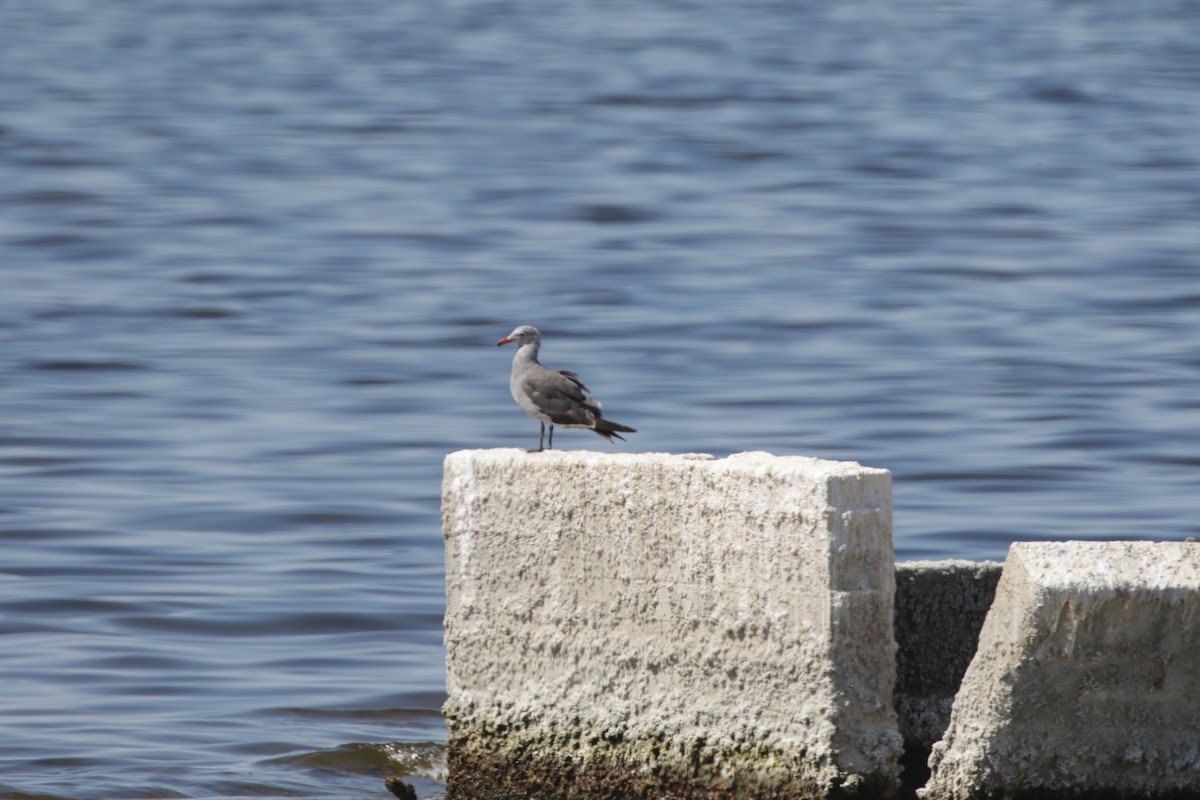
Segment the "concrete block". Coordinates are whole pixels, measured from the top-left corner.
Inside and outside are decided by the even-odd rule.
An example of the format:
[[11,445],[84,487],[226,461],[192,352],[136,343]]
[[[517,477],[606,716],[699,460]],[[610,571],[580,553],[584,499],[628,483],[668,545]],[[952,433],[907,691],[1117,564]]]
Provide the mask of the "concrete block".
[[892,630],[894,592],[890,473],[853,464],[748,452],[720,460],[705,455],[609,454],[575,451],[462,451],[446,457],[443,490],[447,593],[447,721],[450,728],[448,798],[641,798],[885,796],[895,788],[900,741],[892,706],[895,648]]
[[965,800],[969,798],[1126,797],[1200,797],[1200,545],[1188,543],[1110,542],[1016,543],[1010,551],[974,656],[955,700],[950,727],[931,755],[932,778],[922,794],[925,800]]
[[921,751],[920,763],[924,763],[933,744],[941,738],[949,723],[952,705],[962,679],[975,653],[980,631],[993,599],[1003,564],[999,562],[976,562],[961,560],[901,562],[896,567],[895,636],[898,648],[896,685],[894,694],[900,732],[906,742],[906,750]]

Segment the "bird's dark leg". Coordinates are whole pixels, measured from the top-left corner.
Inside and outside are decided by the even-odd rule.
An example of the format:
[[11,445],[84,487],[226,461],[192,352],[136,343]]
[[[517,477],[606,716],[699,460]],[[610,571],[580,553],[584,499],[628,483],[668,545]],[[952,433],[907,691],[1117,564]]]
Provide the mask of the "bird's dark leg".
[[552,449],[553,436],[554,426],[550,424],[549,429],[549,449]]
[[545,434],[545,423],[540,421],[539,441],[539,445],[536,451],[529,451],[532,452],[542,452],[544,448],[543,446],[543,442]]

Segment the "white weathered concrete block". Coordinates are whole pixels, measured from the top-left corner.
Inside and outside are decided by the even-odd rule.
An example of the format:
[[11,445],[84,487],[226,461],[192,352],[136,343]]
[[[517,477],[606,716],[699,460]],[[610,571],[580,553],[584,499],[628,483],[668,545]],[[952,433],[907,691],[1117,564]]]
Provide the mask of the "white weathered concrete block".
[[894,786],[900,742],[891,701],[895,667],[892,622],[894,588],[890,473],[853,464],[748,452],[717,461],[710,456],[552,451],[531,454],[510,449],[456,452],[445,459],[443,499],[448,604],[446,622],[450,797],[698,797],[707,792],[754,796],[820,797],[834,790],[874,797]]
[[976,650],[956,698],[948,731],[931,756],[932,777],[922,795],[927,800],[1072,796],[1200,797],[1200,545],[1192,543],[1109,542],[1015,543],[1010,551]]

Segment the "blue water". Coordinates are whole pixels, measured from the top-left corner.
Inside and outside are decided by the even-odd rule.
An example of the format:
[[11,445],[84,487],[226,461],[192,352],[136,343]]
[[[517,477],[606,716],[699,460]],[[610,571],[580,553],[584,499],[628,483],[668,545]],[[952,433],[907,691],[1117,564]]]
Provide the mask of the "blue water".
[[534,445],[538,427],[508,397],[509,352],[493,345],[521,322],[543,329],[543,362],[580,372],[612,418],[640,429],[623,444],[561,430],[557,446],[617,451],[731,452],[758,450],[858,461],[894,472],[897,557],[999,559],[1016,539],[1180,538],[1200,532],[1200,13],[1196,2],[905,2],[553,2],[46,0],[0,5],[0,798],[385,797],[384,774],[409,775],[423,798],[441,794],[444,765],[440,463],[448,451]]

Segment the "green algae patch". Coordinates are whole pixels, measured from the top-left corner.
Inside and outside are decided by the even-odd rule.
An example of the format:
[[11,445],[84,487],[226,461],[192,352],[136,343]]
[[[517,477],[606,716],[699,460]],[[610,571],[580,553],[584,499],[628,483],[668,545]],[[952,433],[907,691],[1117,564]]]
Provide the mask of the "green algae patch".
[[872,800],[895,796],[895,783],[891,775],[843,775],[826,759],[746,741],[709,741],[707,737],[672,737],[665,734],[631,733],[615,727],[598,732],[559,727],[518,730],[510,726],[483,723],[463,724],[448,716],[451,733],[448,750],[448,800],[819,800]]

